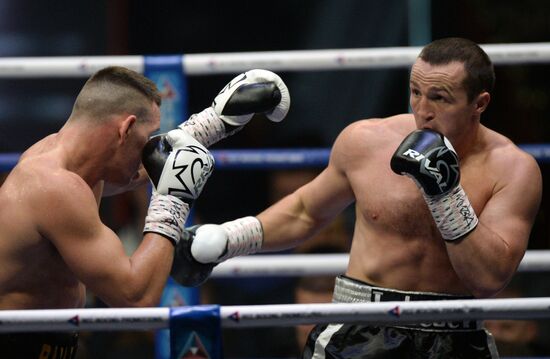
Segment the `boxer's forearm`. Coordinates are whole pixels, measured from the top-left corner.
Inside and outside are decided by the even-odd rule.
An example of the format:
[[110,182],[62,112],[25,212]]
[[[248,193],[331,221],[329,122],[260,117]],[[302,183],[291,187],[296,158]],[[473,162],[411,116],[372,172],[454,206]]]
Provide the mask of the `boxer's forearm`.
[[317,223],[305,210],[303,206],[295,196],[291,195],[265,210],[257,216],[258,219],[262,225],[263,231],[263,242],[261,251],[278,251],[292,248],[312,237],[320,228],[322,224]]
[[500,236],[485,225],[480,221],[477,228],[460,241],[456,242],[446,242],[447,251],[452,265],[456,273],[465,285],[475,297],[480,298],[492,297],[502,289],[509,281],[516,271],[525,250],[523,245],[520,246],[508,243]]

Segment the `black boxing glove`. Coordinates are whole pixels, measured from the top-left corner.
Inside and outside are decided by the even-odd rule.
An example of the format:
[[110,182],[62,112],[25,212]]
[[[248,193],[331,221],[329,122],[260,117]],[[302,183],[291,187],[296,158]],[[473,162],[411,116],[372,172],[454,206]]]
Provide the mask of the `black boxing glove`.
[[196,231],[201,225],[195,225],[184,230],[182,238],[177,244],[173,263],[171,273],[172,278],[181,285],[188,287],[195,287],[200,285],[206,281],[217,263],[210,263],[204,264],[195,260],[191,254],[191,246],[195,237]]
[[186,132],[180,129],[176,129],[164,134],[151,138],[145,146],[142,155],[142,163],[150,179],[154,189],[145,223],[144,232],[153,232],[158,233],[168,238],[176,245],[181,237],[188,214],[193,202],[200,194],[207,180],[213,171],[214,159],[208,150]]
[[443,135],[431,130],[416,130],[406,137],[397,149],[392,157],[390,164],[393,171],[398,174],[402,175],[406,175],[412,178],[427,196],[439,196],[447,193],[457,186],[460,181],[460,174],[458,157],[449,141]]
[[458,156],[448,139],[438,132],[431,130],[415,130],[405,138],[392,156],[390,164],[392,170],[399,175],[406,175],[413,179],[422,192],[434,219],[443,238],[447,241],[453,241],[464,237],[478,225],[478,219],[472,207],[466,194],[460,184],[460,173]]
[[290,97],[288,89],[280,77],[271,71],[260,69],[254,69],[238,75],[225,86],[214,99],[211,106],[198,113],[193,115],[178,127],[186,131],[207,147],[239,131],[252,119],[255,114],[264,114],[271,122],[281,122],[286,116],[290,106]]

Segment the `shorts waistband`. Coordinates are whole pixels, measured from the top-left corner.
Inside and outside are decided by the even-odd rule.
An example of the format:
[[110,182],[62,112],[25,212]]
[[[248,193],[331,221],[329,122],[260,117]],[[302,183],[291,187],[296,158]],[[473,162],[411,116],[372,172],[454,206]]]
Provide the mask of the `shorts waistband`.
[[[409,291],[404,291],[374,286],[368,283],[364,282],[343,275],[339,275],[336,279],[333,297],[333,303],[340,303],[375,302],[400,301],[442,300],[474,299],[473,296],[462,296],[440,293]],[[462,321],[442,322],[391,325],[410,328],[417,328],[431,330],[476,330],[482,328],[481,321],[471,320],[466,320]]]

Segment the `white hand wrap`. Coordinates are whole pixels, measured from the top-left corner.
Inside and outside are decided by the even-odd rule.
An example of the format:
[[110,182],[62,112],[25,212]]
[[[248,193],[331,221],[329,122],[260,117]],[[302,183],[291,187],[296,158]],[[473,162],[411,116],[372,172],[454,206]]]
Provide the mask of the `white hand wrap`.
[[448,194],[437,197],[424,196],[430,210],[440,232],[444,240],[449,241],[454,241],[465,236],[473,230],[478,225],[478,219],[471,205],[467,196],[462,187],[459,185]]
[[163,195],[153,192],[145,221],[143,233],[152,232],[157,233],[171,240],[174,245],[176,245],[182,236],[185,222],[189,212],[189,205],[177,197],[170,195]]
[[219,225],[215,224],[206,224],[198,227],[195,234],[191,247],[191,253],[194,259],[201,263],[218,263],[230,258],[241,255],[251,254],[259,251],[262,245],[263,237],[263,232],[261,224],[257,218],[249,216]]
[[227,259],[237,256],[251,254],[258,252],[261,248],[263,240],[263,231],[261,223],[256,217],[248,216],[230,222],[226,222],[221,225],[227,234],[228,241],[227,244],[227,252],[216,262],[221,262]]
[[226,133],[224,124],[220,117],[217,115],[212,107],[209,107],[197,114],[194,114],[186,121],[177,127],[182,129],[193,137],[204,146],[207,147],[231,135],[231,133]]

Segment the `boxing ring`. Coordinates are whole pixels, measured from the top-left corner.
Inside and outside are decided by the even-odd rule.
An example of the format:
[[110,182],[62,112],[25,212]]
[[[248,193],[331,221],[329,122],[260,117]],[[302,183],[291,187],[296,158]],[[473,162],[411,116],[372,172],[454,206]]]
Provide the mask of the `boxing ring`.
[[[193,305],[182,307],[36,310],[0,310],[0,332],[56,331],[155,330],[171,328],[175,321],[195,323],[206,318],[213,318],[216,326],[227,328],[240,328],[290,326],[305,324],[366,322],[380,324],[412,323],[463,320],[508,319],[550,319],[550,298],[530,298],[368,303],[292,304],[240,306],[215,306]],[[86,77],[106,66],[113,65],[123,66],[144,73],[149,63],[161,68],[163,64],[176,65],[184,75],[234,74],[254,68],[263,68],[274,71],[303,71],[402,68],[411,66],[420,51],[421,47],[390,47],[386,48],[204,54],[194,54],[171,56],[116,56],[0,58],[0,78],[69,78]],[[213,271],[212,278],[338,275],[344,273],[348,259],[348,254],[266,255],[235,258],[219,265]],[[330,150],[325,148],[307,149],[213,150],[217,169],[263,169],[321,167],[327,164]],[[550,63],[550,43],[532,43],[528,44],[486,44],[482,46],[496,66]],[[529,250],[518,268],[519,272],[535,272],[550,271],[550,250]],[[530,153],[541,163],[550,162],[550,144],[520,144],[521,148]],[[19,153],[0,154],[0,171],[8,171],[17,163]]]
[[[222,327],[229,328],[250,328],[312,324],[345,323],[402,324],[445,321],[492,319],[533,319],[550,318],[550,298],[513,298],[509,299],[484,299],[433,301],[360,303],[283,304],[276,305],[220,306],[201,305],[186,307],[183,318],[190,318],[199,313],[218,308]],[[83,309],[31,310],[8,310],[0,312],[0,333],[38,331],[44,332],[59,331],[146,330],[168,329],[175,308],[119,308],[97,309]]]

